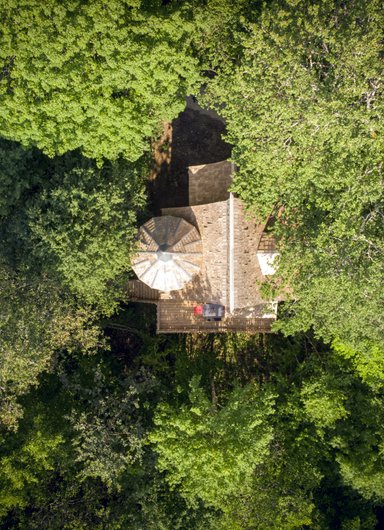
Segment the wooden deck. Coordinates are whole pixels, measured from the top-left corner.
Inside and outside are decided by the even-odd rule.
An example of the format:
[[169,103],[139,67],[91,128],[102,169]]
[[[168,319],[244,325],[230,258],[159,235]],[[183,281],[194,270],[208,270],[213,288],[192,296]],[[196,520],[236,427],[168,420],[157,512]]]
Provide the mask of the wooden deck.
[[128,282],[128,293],[130,301],[148,303],[158,303],[160,296],[160,291],[153,289],[139,280],[132,280]]
[[212,322],[206,321],[203,317],[194,315],[193,310],[195,303],[186,301],[182,302],[171,300],[162,300],[157,306],[157,333],[191,333],[200,332],[205,333],[236,332],[259,333],[267,333],[271,332],[271,326],[276,318],[270,318],[240,315],[227,315],[221,322]]

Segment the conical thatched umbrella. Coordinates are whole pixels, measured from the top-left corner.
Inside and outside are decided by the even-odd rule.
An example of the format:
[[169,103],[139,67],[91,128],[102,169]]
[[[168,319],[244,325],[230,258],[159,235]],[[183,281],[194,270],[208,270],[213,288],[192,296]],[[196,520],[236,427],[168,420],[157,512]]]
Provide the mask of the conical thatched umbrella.
[[203,262],[202,243],[200,236],[196,228],[182,218],[170,216],[152,218],[140,228],[138,236],[139,242],[139,249],[132,261],[132,266],[139,279],[152,288],[166,292],[180,289],[192,279],[193,275],[199,272]]

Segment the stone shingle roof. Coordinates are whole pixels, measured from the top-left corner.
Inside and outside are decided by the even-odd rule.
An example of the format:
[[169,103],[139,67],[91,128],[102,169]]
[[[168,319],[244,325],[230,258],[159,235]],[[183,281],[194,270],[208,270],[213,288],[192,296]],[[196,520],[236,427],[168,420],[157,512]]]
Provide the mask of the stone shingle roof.
[[[256,250],[273,247],[275,241],[265,234],[265,224],[258,224],[247,215],[243,203],[228,193],[233,167],[228,161],[217,163],[189,168],[189,206],[162,209],[162,216],[168,215],[183,218],[196,227],[200,234],[203,247],[203,261],[200,273],[195,275],[192,280],[181,289],[165,293],[160,292],[157,301],[157,320],[158,332],[219,332],[232,331],[265,332],[270,331],[272,323],[275,319],[276,304],[272,305],[261,298],[260,285],[264,278],[261,272]],[[227,309],[225,318],[220,322],[209,322],[194,315],[193,307],[197,304],[211,302],[223,304]],[[155,298],[151,292],[151,301]]]
[[[197,302],[211,302],[220,303],[228,307],[230,306],[229,249],[229,200],[210,204],[176,208],[167,208],[162,211],[162,215],[171,215],[184,218],[196,226],[200,233],[203,245],[203,267],[200,274],[183,289],[171,293],[172,299],[183,300],[193,300]],[[233,306],[235,310],[250,307],[258,306],[264,302],[260,295],[259,284],[263,279],[257,256],[257,251],[264,229],[264,225],[258,225],[251,219],[247,217],[244,206],[239,199],[233,198],[234,234],[233,264],[234,270],[234,295]]]
[[220,162],[188,167],[189,185],[189,205],[197,205],[208,204],[223,201],[229,199],[229,194],[228,190],[232,182],[233,164],[226,160]]
[[171,215],[185,219],[196,227],[200,233],[203,247],[203,265],[200,273],[182,289],[170,293],[172,299],[181,300],[192,300],[196,302],[213,302],[227,305],[228,297],[227,262],[227,234],[228,230],[227,223],[228,210],[227,201],[223,201],[212,204],[174,208],[169,208],[162,210],[162,215]]

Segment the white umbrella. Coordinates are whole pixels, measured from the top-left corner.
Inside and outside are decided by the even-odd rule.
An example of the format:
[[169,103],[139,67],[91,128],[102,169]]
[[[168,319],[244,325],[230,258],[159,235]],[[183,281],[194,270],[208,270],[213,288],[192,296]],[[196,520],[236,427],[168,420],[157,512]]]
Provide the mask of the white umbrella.
[[257,256],[262,274],[265,276],[275,274],[277,268],[278,258],[280,254],[275,251],[270,252],[266,251],[258,251]]
[[203,259],[201,238],[196,228],[182,218],[171,216],[153,217],[140,228],[138,235],[139,249],[132,259],[132,266],[139,279],[152,288],[162,291],[167,292],[183,288],[201,268]]

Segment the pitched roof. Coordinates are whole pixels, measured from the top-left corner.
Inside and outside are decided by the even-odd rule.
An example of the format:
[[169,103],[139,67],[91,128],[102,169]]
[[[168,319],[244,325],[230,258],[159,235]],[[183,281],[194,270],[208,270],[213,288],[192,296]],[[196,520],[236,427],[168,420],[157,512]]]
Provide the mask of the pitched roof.
[[[257,256],[257,252],[264,228],[264,224],[260,225],[246,215],[244,205],[239,199],[233,198],[233,249],[230,248],[230,199],[210,204],[176,208],[169,208],[162,210],[162,215],[171,215],[184,218],[196,226],[200,233],[203,245],[203,266],[200,274],[182,289],[171,293],[171,298],[177,300],[193,300],[197,302],[211,302],[220,303],[229,308],[231,304],[231,290],[233,310],[257,306],[265,302],[260,296],[259,283],[264,280]],[[232,252],[233,281],[232,286],[230,276],[231,258]]]
[[177,300],[192,300],[196,302],[213,302],[227,305],[228,298],[227,261],[227,236],[228,228],[227,224],[228,210],[227,201],[205,205],[163,209],[161,214],[180,217],[197,227],[202,241],[203,249],[203,265],[200,274],[196,275],[182,290],[171,292],[171,298]]
[[232,177],[234,170],[233,164],[227,160],[215,163],[192,166],[188,167],[189,205],[199,205],[213,203],[223,201],[229,199],[229,194],[228,190],[232,182]]
[[[276,305],[262,299],[260,292],[260,283],[264,280],[257,255],[257,250],[270,250],[274,245],[274,239],[265,235],[265,223],[258,224],[248,216],[243,203],[227,191],[232,178],[233,166],[230,162],[225,161],[214,164],[189,167],[189,206],[162,209],[162,215],[182,218],[196,227],[200,234],[203,247],[203,261],[200,273],[195,275],[192,280],[181,289],[166,293],[160,292],[157,301],[157,320],[158,332],[218,332],[233,331],[266,332],[271,330],[271,324],[276,318]],[[211,302],[223,304],[227,308],[225,318],[220,322],[210,322],[195,316],[193,310],[194,305]],[[155,296],[147,294],[147,301],[155,301]],[[135,293],[140,290],[135,285]]]

